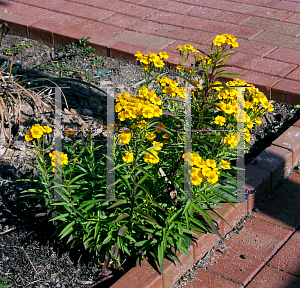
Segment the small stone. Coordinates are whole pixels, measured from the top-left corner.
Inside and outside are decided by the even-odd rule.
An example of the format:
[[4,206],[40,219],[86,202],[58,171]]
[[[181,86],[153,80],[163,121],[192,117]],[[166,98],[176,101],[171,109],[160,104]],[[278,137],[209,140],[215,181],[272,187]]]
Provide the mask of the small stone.
[[241,256],[240,254],[240,258],[245,259],[247,259],[247,256],[242,254]]
[[85,109],[87,108],[83,109],[83,114],[88,116],[92,116],[93,115],[93,111],[89,109]]

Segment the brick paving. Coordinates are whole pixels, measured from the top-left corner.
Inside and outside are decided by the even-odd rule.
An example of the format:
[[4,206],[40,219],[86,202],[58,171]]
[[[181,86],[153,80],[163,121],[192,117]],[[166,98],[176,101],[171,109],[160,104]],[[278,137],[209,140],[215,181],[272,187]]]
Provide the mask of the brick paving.
[[217,34],[229,33],[235,36],[240,46],[234,49],[236,55],[230,58],[228,63],[235,68],[237,72],[242,74],[241,78],[257,86],[264,92],[268,93],[267,98],[292,104],[300,104],[300,0],[42,0],[0,0],[0,18],[12,25],[12,33],[34,39],[41,39],[49,44],[59,46],[84,37],[92,37],[89,42],[96,47],[96,53],[125,60],[134,60],[133,54],[138,50],[142,52],[150,52],[167,51],[170,55],[169,64],[173,65],[178,63],[179,56],[178,52],[174,50],[177,45],[189,43],[202,50],[208,48]]
[[[234,48],[234,54],[227,62],[232,66],[227,72],[244,74],[240,78],[255,85],[264,92],[269,99],[292,104],[300,104],[300,0],[41,0],[0,0],[0,18],[11,25],[11,33],[33,39],[39,39],[55,47],[67,44],[83,37],[90,37],[89,44],[94,46],[98,54],[126,60],[134,60],[133,54],[139,49],[142,53],[165,51],[170,55],[169,64],[178,64],[179,55],[175,49],[178,45],[191,44],[201,50],[207,49],[216,35],[226,33],[235,35],[240,48]],[[258,287],[277,288],[300,287],[300,173],[297,169],[275,190],[270,199],[251,215],[240,232],[224,242],[223,253],[216,251],[212,256],[209,263],[195,272],[195,280],[188,282],[187,288],[198,287]],[[263,192],[275,188],[280,181],[290,173],[292,168],[300,161],[300,121],[279,138],[267,149],[269,154],[257,158],[257,163],[248,166],[246,174],[253,179],[247,182],[249,190],[259,187]],[[138,287],[171,287],[172,279],[168,277],[158,277],[148,266],[142,266],[143,274],[148,275],[145,284]],[[207,237],[203,244],[200,236],[198,245],[190,247],[194,260],[203,257],[208,248]],[[238,213],[243,214],[253,208],[252,199],[258,200],[257,196],[251,195],[247,203],[240,206]],[[223,236],[228,232],[229,226],[218,220]],[[132,279],[140,278],[138,268],[131,269]],[[186,260],[187,265],[193,265],[190,256]],[[129,287],[126,281],[122,287]],[[211,240],[216,240],[212,233]],[[232,219],[234,225],[236,214]]]

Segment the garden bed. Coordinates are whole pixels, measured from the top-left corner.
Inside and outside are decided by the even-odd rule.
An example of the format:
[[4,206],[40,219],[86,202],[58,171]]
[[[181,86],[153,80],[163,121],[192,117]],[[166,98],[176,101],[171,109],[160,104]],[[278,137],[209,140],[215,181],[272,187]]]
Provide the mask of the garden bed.
[[[41,120],[44,125],[54,126],[54,116],[50,110],[42,113],[36,110],[33,105],[25,104],[22,108],[22,122],[14,143],[6,153],[5,158],[0,160],[0,205],[1,209],[0,218],[0,246],[3,257],[0,261],[0,277],[8,276],[13,287],[88,287],[108,287],[135,265],[124,259],[124,264],[121,268],[111,267],[102,270],[102,264],[90,258],[84,249],[73,249],[52,237],[54,231],[52,223],[47,223],[43,217],[34,217],[40,212],[34,200],[21,196],[20,192],[29,187],[27,183],[15,182],[21,178],[36,178],[37,174],[35,170],[27,164],[33,162],[34,156],[26,151],[33,146],[23,139],[29,127]],[[24,43],[28,46],[24,52],[17,54],[15,61],[15,74],[34,79],[45,77],[70,77],[91,82],[97,85],[102,85],[114,87],[117,93],[127,92],[132,93],[137,91],[135,84],[143,80],[144,74],[141,66],[108,58],[101,58],[88,54],[84,57],[76,53],[76,47],[74,47],[75,54],[72,60],[64,51],[58,53],[47,46],[38,42],[14,36],[9,36],[3,39],[1,50],[8,54],[11,46],[18,43]],[[106,136],[104,129],[106,122],[106,99],[105,94],[81,84],[63,81],[55,81],[62,89],[67,101],[63,105],[63,118],[62,123],[65,129],[84,130],[88,127],[99,129],[94,138],[97,143],[105,143]],[[275,111],[266,113],[262,120],[262,124],[251,135],[251,143],[253,147],[245,157],[246,164],[266,148],[281,134],[290,126],[299,119],[300,113],[290,105],[272,102]],[[51,83],[39,82],[35,88],[43,91],[42,99],[53,105],[54,91],[47,88],[38,88]],[[65,136],[64,141],[69,142],[82,138],[84,132],[79,132],[70,137]],[[5,65],[9,62],[10,55],[2,55],[0,64]],[[5,150],[0,148],[0,156]],[[177,73],[171,72],[174,77]]]

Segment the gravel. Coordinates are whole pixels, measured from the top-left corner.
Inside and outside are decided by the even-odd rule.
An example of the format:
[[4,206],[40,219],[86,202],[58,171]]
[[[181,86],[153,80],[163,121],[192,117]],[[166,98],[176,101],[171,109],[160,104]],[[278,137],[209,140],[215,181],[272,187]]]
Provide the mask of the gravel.
[[[34,217],[40,211],[34,200],[22,196],[19,192],[30,187],[29,183],[15,182],[21,178],[37,178],[37,171],[27,164],[34,163],[34,157],[26,150],[32,148],[30,143],[24,141],[24,136],[29,128],[38,121],[42,125],[54,126],[54,115],[51,109],[40,112],[29,102],[22,105],[22,122],[13,144],[7,151],[4,159],[0,159],[0,249],[1,253],[0,264],[0,277],[8,276],[10,284],[14,287],[60,287],[64,288],[75,287],[109,287],[113,283],[134,265],[130,260],[126,261],[122,268],[109,267],[103,270],[96,259],[92,259],[82,248],[74,250],[53,237],[54,229],[52,223],[45,222],[42,217]],[[17,54],[14,62],[15,72],[21,78],[53,77],[68,76],[76,80],[94,81],[95,85],[113,87],[116,93],[121,93],[125,91],[131,94],[136,92],[136,84],[144,79],[144,73],[140,66],[133,63],[116,60],[107,57],[99,58],[87,55],[76,55],[71,59],[68,51],[55,51],[40,42],[9,35],[2,40],[1,52],[17,43],[30,43],[24,52]],[[66,101],[63,101],[62,128],[84,130],[88,127],[98,129],[94,138],[95,142],[105,143],[105,135],[103,129],[106,124],[106,98],[104,93],[94,88],[79,83],[62,81],[55,81],[61,88]],[[290,105],[270,101],[274,106],[274,112],[268,112],[262,119],[262,124],[252,131],[250,144],[254,145],[245,156],[246,165],[268,146],[290,126],[300,118],[300,113]],[[31,80],[34,91],[43,91],[42,100],[53,106],[54,102],[54,88],[46,88],[50,83],[45,81],[36,83]],[[77,132],[71,139],[64,135],[63,143],[82,139],[84,132]],[[10,56],[1,56],[0,63],[4,67],[10,60]],[[0,145],[0,156],[5,151]],[[173,78],[176,73],[172,71]],[[189,278],[193,274],[185,276]],[[52,143],[53,139],[48,142]]]

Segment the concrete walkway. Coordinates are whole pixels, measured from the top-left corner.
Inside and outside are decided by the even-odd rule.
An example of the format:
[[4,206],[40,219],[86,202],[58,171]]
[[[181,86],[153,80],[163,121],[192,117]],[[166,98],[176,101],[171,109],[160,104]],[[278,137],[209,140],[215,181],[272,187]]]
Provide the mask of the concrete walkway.
[[[10,24],[12,33],[34,39],[40,39],[53,46],[63,45],[84,37],[91,37],[89,43],[95,47],[98,54],[123,59],[134,59],[133,55],[138,49],[141,53],[167,51],[170,56],[168,63],[177,65],[179,54],[174,50],[178,45],[191,44],[198,49],[205,50],[210,46],[216,35],[226,33],[234,35],[237,39],[239,47],[227,63],[233,67],[226,71],[245,74],[241,78],[263,90],[269,99],[294,104],[300,104],[300,0],[127,0],[0,0],[0,19]],[[247,220],[240,234],[232,236],[220,251],[216,251],[211,258],[211,262],[196,272],[196,278],[185,287],[246,287],[283,288],[300,287],[300,173],[296,170],[273,194],[270,200]],[[300,144],[295,144],[299,154]]]

